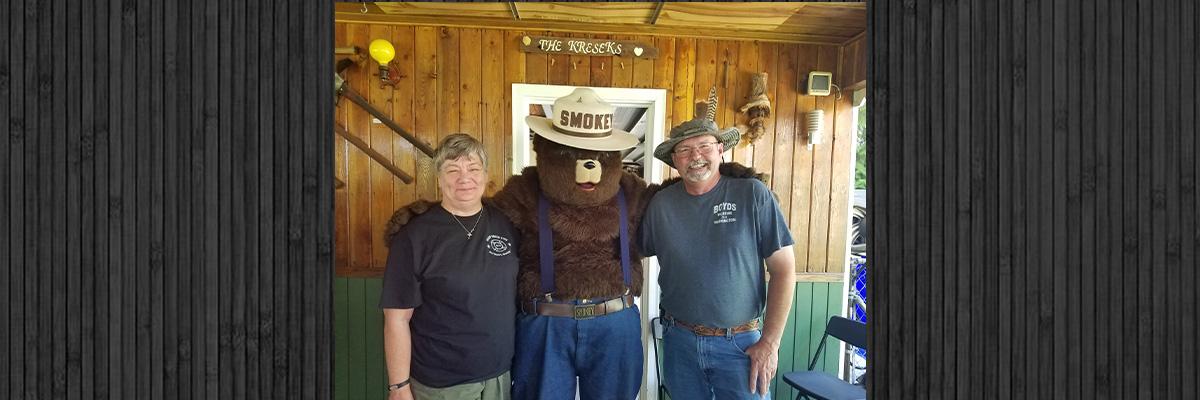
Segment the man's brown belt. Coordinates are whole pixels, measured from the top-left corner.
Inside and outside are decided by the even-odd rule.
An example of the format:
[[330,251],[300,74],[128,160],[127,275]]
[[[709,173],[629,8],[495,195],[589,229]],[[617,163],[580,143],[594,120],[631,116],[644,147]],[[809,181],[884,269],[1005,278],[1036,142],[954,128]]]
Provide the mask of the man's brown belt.
[[690,324],[667,316],[668,320],[673,321],[673,323],[698,335],[703,336],[724,336],[727,334],[738,334],[759,329],[760,325],[759,319],[754,319],[748,322],[728,329],[724,328],[709,327],[707,326]]
[[634,305],[634,299],[631,293],[599,303],[581,304],[538,302],[523,302],[521,307],[523,312],[531,314],[579,319],[587,319],[617,312]]

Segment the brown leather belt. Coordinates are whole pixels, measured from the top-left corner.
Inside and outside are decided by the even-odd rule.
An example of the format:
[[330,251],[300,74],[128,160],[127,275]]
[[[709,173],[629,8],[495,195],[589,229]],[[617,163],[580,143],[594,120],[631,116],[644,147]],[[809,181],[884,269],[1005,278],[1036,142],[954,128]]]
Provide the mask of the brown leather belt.
[[690,324],[666,315],[666,319],[681,327],[701,336],[724,336],[727,334],[737,334],[760,329],[760,319],[755,319],[740,325],[729,328],[718,328],[701,325]]
[[620,311],[634,305],[634,297],[630,293],[619,297],[598,303],[573,304],[569,303],[529,302],[523,302],[520,309],[527,314],[534,314],[546,316],[573,318],[578,320],[583,319],[588,319]]

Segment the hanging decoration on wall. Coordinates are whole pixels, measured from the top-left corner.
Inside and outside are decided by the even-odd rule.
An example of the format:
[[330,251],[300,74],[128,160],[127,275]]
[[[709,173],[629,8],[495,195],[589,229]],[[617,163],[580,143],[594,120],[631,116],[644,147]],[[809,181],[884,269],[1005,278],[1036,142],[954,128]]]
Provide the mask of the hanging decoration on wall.
[[524,52],[562,55],[593,56],[611,56],[653,59],[657,57],[657,49],[644,43],[622,40],[550,37],[546,36],[523,36],[521,39],[522,49]]
[[746,129],[743,139],[747,143],[751,144],[759,138],[765,133],[765,121],[771,114],[771,104],[766,92],[767,73],[763,72],[755,74],[752,78],[752,87],[747,103],[740,108],[740,112],[745,113],[750,119],[748,123],[750,129]]

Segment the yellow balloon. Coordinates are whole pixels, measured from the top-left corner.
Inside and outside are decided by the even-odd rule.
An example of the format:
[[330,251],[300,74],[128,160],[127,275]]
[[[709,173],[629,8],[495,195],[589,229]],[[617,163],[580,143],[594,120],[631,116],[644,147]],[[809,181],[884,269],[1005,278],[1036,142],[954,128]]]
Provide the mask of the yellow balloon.
[[386,66],[395,56],[395,50],[393,46],[389,41],[382,39],[375,39],[369,45],[369,53],[371,57],[382,66]]

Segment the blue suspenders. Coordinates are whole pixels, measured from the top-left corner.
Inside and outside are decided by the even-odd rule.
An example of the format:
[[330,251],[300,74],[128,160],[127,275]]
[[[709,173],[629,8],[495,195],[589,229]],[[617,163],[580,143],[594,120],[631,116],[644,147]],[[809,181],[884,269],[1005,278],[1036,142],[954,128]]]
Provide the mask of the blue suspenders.
[[[546,300],[551,300],[555,290],[555,280],[553,246],[553,236],[549,222],[549,203],[543,194],[539,194],[538,216],[539,238],[539,255],[541,290]],[[628,215],[626,199],[622,188],[618,189],[617,198],[620,215],[620,225],[619,230],[620,252],[623,280],[627,291],[632,287],[628,234]]]

